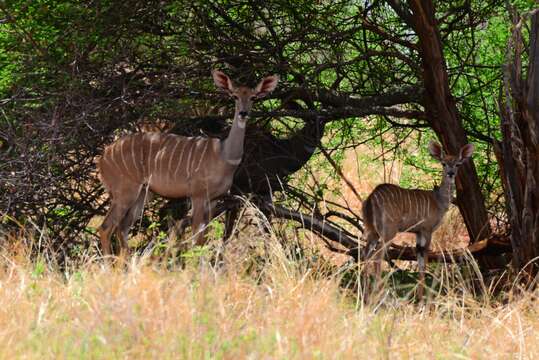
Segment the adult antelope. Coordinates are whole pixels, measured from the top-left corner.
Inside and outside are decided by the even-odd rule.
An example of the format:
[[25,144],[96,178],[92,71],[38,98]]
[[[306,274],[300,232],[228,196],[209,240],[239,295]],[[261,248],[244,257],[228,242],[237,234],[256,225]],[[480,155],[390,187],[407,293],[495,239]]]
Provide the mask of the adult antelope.
[[99,178],[111,197],[111,206],[99,230],[103,255],[111,255],[112,251],[110,239],[114,231],[119,239],[122,251],[128,251],[127,239],[129,230],[136,218],[141,215],[148,190],[166,197],[177,198],[190,197],[192,204],[192,226],[196,244],[203,244],[205,228],[211,217],[211,209],[212,201],[229,191],[235,171],[242,159],[246,123],[254,101],[267,95],[274,90],[278,82],[278,76],[269,76],[261,80],[254,89],[244,86],[236,86],[227,75],[215,69],[212,74],[215,85],[230,95],[235,101],[235,115],[228,137],[223,140],[217,138],[189,137],[159,133],[137,133],[123,137],[107,147],[98,162]]
[[[416,234],[416,249],[419,272],[418,299],[422,298],[424,290],[424,278],[425,266],[428,261],[428,251],[431,240],[432,234],[437,228],[448,209],[458,167],[471,157],[475,147],[471,144],[466,144],[460,150],[458,156],[444,154],[441,145],[435,142],[431,141],[429,145],[429,153],[443,165],[443,173],[441,186],[431,191],[416,189],[406,189],[390,184],[382,184],[377,186],[364,202],[362,208],[365,232],[364,237],[367,243],[365,257],[366,261],[376,254],[375,263],[376,282],[380,281],[381,261],[387,247],[398,232],[411,232]],[[381,250],[379,246],[380,238],[382,243]]]

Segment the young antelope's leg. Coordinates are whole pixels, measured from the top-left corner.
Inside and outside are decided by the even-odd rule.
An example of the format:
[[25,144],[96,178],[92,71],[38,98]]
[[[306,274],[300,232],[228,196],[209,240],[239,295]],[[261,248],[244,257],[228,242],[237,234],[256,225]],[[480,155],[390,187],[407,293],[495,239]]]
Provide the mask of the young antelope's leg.
[[360,254],[359,258],[363,263],[362,277],[364,297],[364,301],[368,303],[368,297],[371,290],[370,282],[369,277],[369,271],[371,260],[377,249],[379,240],[379,235],[373,230],[366,230],[365,239],[366,243],[366,247]]
[[391,243],[391,241],[396,235],[397,231],[392,227],[387,227],[381,231],[379,244],[374,255],[375,259],[375,281],[374,290],[377,292],[383,288],[381,272],[382,261],[384,261],[387,248]]
[[425,280],[425,268],[428,261],[428,250],[430,243],[431,236],[419,232],[416,236],[416,249],[417,259],[419,270],[419,278],[418,291],[417,295],[419,300],[421,300],[424,294]]
[[367,262],[373,255],[378,245],[379,238],[378,234],[374,231],[370,230],[372,231],[367,231],[367,233],[365,237],[366,243],[366,247],[363,253],[362,259]]
[[389,237],[390,236],[381,237],[381,242],[380,240],[379,245],[377,248],[374,256],[375,260],[375,289],[378,290],[382,288],[382,278],[381,269],[382,263],[385,259],[385,255],[387,247],[388,247],[393,236]]

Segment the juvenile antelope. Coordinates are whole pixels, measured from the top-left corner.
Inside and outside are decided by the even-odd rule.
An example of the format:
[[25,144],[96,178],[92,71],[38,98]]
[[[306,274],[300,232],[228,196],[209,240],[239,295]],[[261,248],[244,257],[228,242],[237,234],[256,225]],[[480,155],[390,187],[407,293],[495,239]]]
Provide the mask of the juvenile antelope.
[[185,137],[172,134],[154,133],[137,133],[123,137],[107,147],[98,162],[98,168],[101,181],[111,197],[111,206],[99,230],[102,251],[105,256],[112,253],[110,238],[114,232],[119,239],[122,251],[128,252],[127,238],[129,230],[136,218],[141,215],[148,190],[166,197],[177,198],[190,197],[192,204],[192,226],[196,244],[203,244],[205,228],[211,217],[211,209],[212,201],[224,194],[230,189],[235,171],[242,160],[246,124],[254,101],[267,95],[274,90],[278,82],[278,76],[269,76],[261,80],[254,89],[243,86],[236,86],[227,75],[216,70],[212,72],[215,85],[230,95],[235,101],[235,116],[227,139],[196,137]]
[[[376,281],[380,281],[380,264],[387,247],[398,232],[411,232],[416,234],[416,249],[419,272],[418,299],[422,298],[424,290],[424,278],[425,266],[428,261],[428,250],[431,240],[432,234],[437,228],[448,209],[458,168],[465,161],[470,158],[475,148],[472,144],[464,145],[457,156],[444,154],[441,145],[435,142],[431,141],[429,145],[429,153],[443,165],[443,175],[440,187],[431,191],[415,189],[406,189],[390,184],[382,184],[377,186],[364,202],[362,208],[365,230],[364,237],[367,241],[365,256],[366,260],[375,254],[375,269]],[[381,239],[381,250],[379,246],[379,239]]]

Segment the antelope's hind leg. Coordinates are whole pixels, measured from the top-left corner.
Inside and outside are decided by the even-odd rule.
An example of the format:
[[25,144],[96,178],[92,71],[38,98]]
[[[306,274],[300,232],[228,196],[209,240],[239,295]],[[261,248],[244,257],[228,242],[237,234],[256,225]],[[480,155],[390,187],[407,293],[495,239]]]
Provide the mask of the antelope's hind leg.
[[379,239],[379,235],[373,230],[367,230],[366,229],[367,233],[365,237],[366,245],[365,249],[361,258],[365,261],[366,261],[370,260],[374,253],[378,245]]
[[[369,265],[371,258],[374,263],[374,283],[370,286],[367,287],[366,295],[370,297],[371,293],[377,293],[383,289],[383,285],[381,273],[382,262],[385,258],[386,251],[392,240],[395,236],[397,232],[394,228],[390,227],[391,228],[385,228],[378,232],[376,231],[369,232],[367,235],[367,246],[365,258],[368,262],[366,263]],[[368,284],[368,278],[366,278],[366,284]]]
[[108,256],[112,255],[112,248],[110,239],[113,232],[116,228],[115,222],[116,223],[115,219],[120,217],[121,215],[118,205],[112,203],[109,210],[106,215],[104,220],[99,229],[99,233],[101,246],[101,249],[103,256]]
[[146,202],[149,197],[149,195],[146,188],[142,188],[135,202],[129,209],[122,220],[119,225],[116,229],[116,234],[120,242],[121,249],[121,253],[123,253],[127,256],[131,255],[130,254],[128,243],[128,237],[130,228],[132,227],[136,219],[141,217]]
[[111,237],[113,233],[117,231],[122,221],[136,201],[140,192],[141,186],[136,184],[131,183],[131,184],[124,182],[122,190],[111,194],[111,206],[104,220],[99,229],[99,233],[102,252],[104,256],[108,256],[112,255]]
[[362,280],[363,284],[364,298],[367,303],[368,300],[368,295],[371,291],[370,280],[370,276],[371,261],[375,253],[378,246],[379,240],[379,235],[372,229],[368,230],[366,229],[365,239],[366,245],[364,249],[361,253],[359,259],[363,261]]
[[421,301],[423,297],[424,293],[425,283],[425,273],[426,265],[428,262],[428,250],[430,246],[431,238],[431,234],[416,233],[416,249],[417,259],[419,270],[419,279],[417,295],[418,300]]

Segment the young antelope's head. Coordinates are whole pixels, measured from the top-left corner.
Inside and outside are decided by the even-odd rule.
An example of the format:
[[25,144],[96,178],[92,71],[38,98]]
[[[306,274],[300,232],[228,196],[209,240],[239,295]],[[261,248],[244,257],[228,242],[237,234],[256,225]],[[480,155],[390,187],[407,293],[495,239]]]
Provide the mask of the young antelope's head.
[[228,93],[235,101],[235,117],[238,119],[240,127],[244,127],[250,113],[255,100],[265,97],[275,89],[280,78],[276,75],[269,76],[262,79],[254,89],[246,86],[236,86],[226,74],[218,70],[213,70],[212,73],[215,85],[220,89]]
[[467,144],[462,147],[459,152],[458,156],[444,154],[442,147],[439,143],[432,141],[429,144],[429,151],[432,156],[439,161],[440,161],[443,166],[443,177],[453,183],[460,165],[461,165],[471,157],[474,150],[474,144]]

